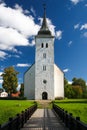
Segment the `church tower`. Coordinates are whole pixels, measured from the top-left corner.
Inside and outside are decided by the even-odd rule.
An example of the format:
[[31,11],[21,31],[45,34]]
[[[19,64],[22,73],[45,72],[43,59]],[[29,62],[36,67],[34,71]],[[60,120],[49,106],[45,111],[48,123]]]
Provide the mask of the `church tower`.
[[24,96],[28,98],[27,99],[43,100],[47,100],[49,99],[54,100],[56,98],[63,98],[64,96],[64,74],[59,67],[58,68],[54,62],[54,36],[52,36],[51,32],[48,27],[46,17],[46,11],[44,7],[44,14],[43,18],[42,25],[38,33],[35,38],[36,47],[35,54],[35,64],[34,64],[25,72],[24,77]]
[[44,13],[42,25],[40,30],[35,38],[36,43],[35,62],[35,99],[54,99],[54,38],[51,33],[48,27],[46,19],[46,11],[44,7]]

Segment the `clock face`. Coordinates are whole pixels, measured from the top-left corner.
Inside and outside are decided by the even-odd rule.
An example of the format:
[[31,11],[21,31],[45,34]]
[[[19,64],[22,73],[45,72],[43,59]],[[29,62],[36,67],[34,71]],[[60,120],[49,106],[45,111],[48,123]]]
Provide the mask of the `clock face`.
[[43,80],[43,83],[46,84],[48,82],[45,80]]

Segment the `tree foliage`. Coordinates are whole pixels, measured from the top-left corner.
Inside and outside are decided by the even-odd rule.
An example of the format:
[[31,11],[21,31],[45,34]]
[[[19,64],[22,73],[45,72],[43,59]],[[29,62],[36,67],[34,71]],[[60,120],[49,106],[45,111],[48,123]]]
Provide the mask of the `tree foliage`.
[[24,97],[24,84],[22,82],[20,90],[20,97]]
[[2,85],[6,92],[10,94],[12,93],[16,93],[16,89],[18,85],[18,81],[17,76],[18,72],[13,68],[15,67],[10,66],[12,67],[5,68],[3,74],[2,73],[3,81]]
[[82,78],[78,78],[74,77],[72,80],[72,84],[71,85],[66,82],[68,82],[66,78],[64,80],[65,96],[65,97],[72,98],[87,98],[87,88],[86,83]]

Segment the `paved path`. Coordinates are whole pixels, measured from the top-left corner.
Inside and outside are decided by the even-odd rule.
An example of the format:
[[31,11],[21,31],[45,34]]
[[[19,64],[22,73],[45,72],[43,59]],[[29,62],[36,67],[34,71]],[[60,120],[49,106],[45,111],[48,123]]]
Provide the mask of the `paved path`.
[[65,128],[64,124],[63,124],[59,118],[60,117],[56,117],[54,113],[51,109],[37,109],[31,117],[24,126],[25,127],[20,130],[67,130],[69,129]]

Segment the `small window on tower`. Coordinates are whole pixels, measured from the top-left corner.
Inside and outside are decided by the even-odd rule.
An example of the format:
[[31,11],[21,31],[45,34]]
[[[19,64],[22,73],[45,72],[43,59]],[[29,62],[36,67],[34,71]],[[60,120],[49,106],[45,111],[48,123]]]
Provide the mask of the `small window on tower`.
[[43,53],[43,58],[46,58],[46,53]]
[[48,48],[48,43],[46,43],[46,48]]
[[44,46],[43,42],[41,45],[42,49]]
[[43,69],[43,71],[46,71],[46,66],[44,64]]
[[46,84],[47,82],[47,80],[43,80],[43,83]]

